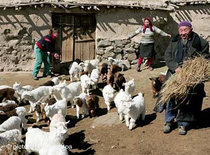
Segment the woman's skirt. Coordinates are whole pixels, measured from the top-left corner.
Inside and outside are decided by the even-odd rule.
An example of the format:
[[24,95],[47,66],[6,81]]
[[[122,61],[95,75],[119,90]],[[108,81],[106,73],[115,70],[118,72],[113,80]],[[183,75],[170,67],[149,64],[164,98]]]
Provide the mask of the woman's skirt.
[[139,47],[138,48],[138,57],[146,58],[150,58],[154,57],[156,53],[154,47],[154,43],[145,43],[147,44],[143,43],[140,43]]

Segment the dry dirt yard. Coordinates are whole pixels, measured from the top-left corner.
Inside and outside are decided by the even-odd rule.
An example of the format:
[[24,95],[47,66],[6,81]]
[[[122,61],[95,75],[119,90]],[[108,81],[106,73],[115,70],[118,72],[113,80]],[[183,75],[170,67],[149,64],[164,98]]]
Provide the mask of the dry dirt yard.
[[[69,138],[65,141],[65,145],[69,146],[70,150],[70,154],[96,154],[101,155],[105,154],[116,155],[124,155],[131,154],[135,155],[140,154],[165,155],[172,154],[209,155],[210,153],[210,110],[209,97],[205,98],[203,106],[202,119],[199,124],[199,125],[189,131],[187,135],[183,136],[179,135],[177,129],[173,130],[170,134],[163,134],[162,130],[164,122],[164,112],[155,114],[153,110],[156,99],[152,98],[151,84],[149,77],[155,76],[162,72],[166,71],[166,67],[160,67],[162,68],[157,68],[152,71],[144,70],[141,72],[137,72],[133,69],[124,72],[127,81],[133,78],[135,79],[136,89],[133,95],[135,95],[139,92],[143,92],[145,94],[146,106],[146,118],[145,122],[137,122],[138,126],[131,131],[125,126],[125,123],[121,123],[118,118],[116,111],[116,108],[112,108],[108,115],[107,113],[103,99],[101,96],[101,89],[96,92],[100,98],[100,108],[101,108],[99,116],[94,118],[86,118],[78,120],[75,118],[76,110],[68,107],[68,112],[67,119],[71,121],[68,126],[69,128]],[[36,87],[40,84],[51,79],[50,77],[42,78],[37,81],[32,80],[31,73],[18,73],[0,73],[0,85],[8,85],[12,86],[15,82],[21,82],[22,85],[27,85],[29,84]],[[210,83],[208,82],[205,86],[207,96],[210,96]],[[42,120],[38,125],[46,129],[46,124]],[[28,126],[32,125],[31,121]]]

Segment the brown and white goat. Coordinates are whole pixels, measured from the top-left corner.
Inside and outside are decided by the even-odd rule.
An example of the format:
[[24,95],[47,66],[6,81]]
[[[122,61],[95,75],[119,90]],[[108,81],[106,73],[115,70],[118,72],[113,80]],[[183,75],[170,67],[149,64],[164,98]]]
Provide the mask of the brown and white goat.
[[126,81],[125,76],[124,78],[124,74],[118,73],[112,74],[110,71],[107,76],[107,83],[108,85],[111,84],[111,86],[115,88],[115,90],[120,91],[118,90],[123,89],[124,91],[124,84]]
[[124,74],[118,73],[115,75],[115,90],[120,91],[118,90],[123,89],[124,91],[125,85],[124,87],[124,83],[126,83],[126,78],[125,80]]
[[89,112],[91,117],[94,117],[96,114],[96,112],[99,107],[99,97],[95,95],[90,95],[85,98],[85,99]]
[[115,64],[113,65],[111,65],[110,67],[110,71],[113,75],[114,74],[122,70],[122,68]]
[[106,82],[107,80],[108,68],[108,64],[107,63],[103,63],[100,67],[99,71],[100,69],[100,75],[103,82]]
[[46,105],[46,104],[51,105],[55,104],[56,102],[55,98],[54,98],[49,95],[50,96],[45,97],[39,102],[36,104],[35,108],[37,119],[36,121],[38,122],[40,118],[41,115],[42,119],[44,119],[46,123],[47,119],[46,114],[44,109]]
[[17,116],[16,109],[14,109],[18,106],[15,104],[8,104],[10,105],[0,106],[0,124],[7,120],[9,117],[13,116]]
[[89,112],[85,99],[88,95],[84,93],[81,93],[81,94],[73,99],[73,101],[76,106],[76,115],[79,120],[80,116],[80,110],[81,108],[83,115],[82,113],[82,118],[90,114],[89,113]]
[[148,78],[151,80],[152,84],[152,88],[153,98],[157,97],[159,92],[160,91],[162,86],[165,81],[166,76],[162,74],[161,73],[158,77]]
[[18,102],[18,101],[16,97],[14,96],[15,92],[15,90],[11,88],[3,88],[5,89],[0,89],[0,102],[2,102],[4,100],[12,100],[16,102],[17,104]]
[[12,116],[18,116],[15,109],[13,109],[13,110],[5,112],[4,111],[0,111],[0,124],[1,124],[5,121]]
[[17,104],[7,104],[9,105],[1,106],[0,107],[0,111],[4,111],[5,112],[10,111],[16,108],[17,106]]

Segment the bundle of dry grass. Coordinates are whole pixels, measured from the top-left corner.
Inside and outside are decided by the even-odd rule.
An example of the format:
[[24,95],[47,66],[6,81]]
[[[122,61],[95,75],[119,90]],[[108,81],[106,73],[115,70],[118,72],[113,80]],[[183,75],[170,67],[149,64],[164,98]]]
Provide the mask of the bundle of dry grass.
[[183,99],[186,96],[189,89],[202,82],[209,81],[210,79],[210,61],[202,57],[195,57],[195,58],[185,61],[182,68],[180,72],[173,75],[172,76],[169,80],[166,81],[163,88],[160,93],[161,93],[161,97],[162,95],[160,102],[165,102],[169,100],[170,98],[174,98],[177,100]]

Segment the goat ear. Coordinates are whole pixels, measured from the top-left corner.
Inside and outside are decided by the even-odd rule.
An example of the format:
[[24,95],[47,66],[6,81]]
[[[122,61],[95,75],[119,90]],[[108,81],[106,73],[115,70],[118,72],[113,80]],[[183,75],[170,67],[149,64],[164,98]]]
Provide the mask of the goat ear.
[[156,79],[153,77],[148,78],[152,81]]

